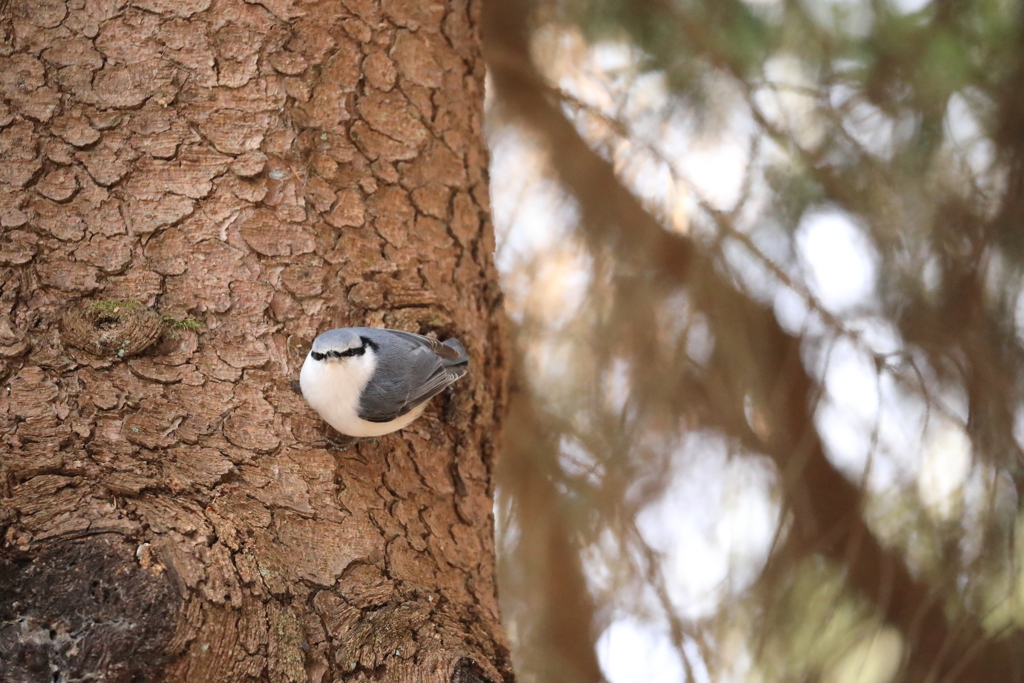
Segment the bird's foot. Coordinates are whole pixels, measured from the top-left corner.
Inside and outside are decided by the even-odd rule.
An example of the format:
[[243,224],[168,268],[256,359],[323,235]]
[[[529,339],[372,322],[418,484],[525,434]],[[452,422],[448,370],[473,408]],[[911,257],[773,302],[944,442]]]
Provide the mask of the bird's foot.
[[341,452],[346,451],[354,445],[361,443],[372,443],[375,447],[380,445],[381,441],[380,437],[356,437],[340,434],[328,434],[326,437],[326,449]]
[[341,452],[347,451],[353,444],[357,443],[360,439],[353,437],[342,435],[339,436],[331,435],[326,436],[326,449]]

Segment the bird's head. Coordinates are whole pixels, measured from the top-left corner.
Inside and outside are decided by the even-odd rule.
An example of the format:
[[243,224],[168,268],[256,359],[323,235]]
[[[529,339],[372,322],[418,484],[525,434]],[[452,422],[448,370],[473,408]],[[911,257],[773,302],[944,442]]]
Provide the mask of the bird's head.
[[329,362],[344,361],[351,358],[364,355],[371,344],[368,339],[361,337],[350,329],[342,328],[328,331],[320,335],[314,341],[310,353],[313,360],[321,362]]

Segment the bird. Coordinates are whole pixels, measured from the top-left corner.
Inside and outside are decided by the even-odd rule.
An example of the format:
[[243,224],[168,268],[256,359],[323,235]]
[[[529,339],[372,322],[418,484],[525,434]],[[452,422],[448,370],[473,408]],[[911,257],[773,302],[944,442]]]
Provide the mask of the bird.
[[352,327],[328,330],[315,338],[302,366],[299,383],[302,394],[310,406],[337,431],[352,437],[377,437],[405,428],[423,413],[428,400],[468,373],[469,356],[461,343],[454,337],[442,343],[436,339],[400,330],[381,328]]

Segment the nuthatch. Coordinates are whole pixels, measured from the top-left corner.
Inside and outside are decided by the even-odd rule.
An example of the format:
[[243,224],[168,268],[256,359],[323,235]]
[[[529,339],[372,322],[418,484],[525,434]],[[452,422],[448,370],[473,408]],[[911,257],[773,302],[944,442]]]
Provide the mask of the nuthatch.
[[315,339],[301,369],[300,384],[303,396],[325,421],[341,433],[356,437],[376,437],[404,428],[422,414],[428,400],[466,374],[468,370],[468,355],[459,341],[453,338],[442,343],[435,339],[399,330],[357,327],[328,330]]

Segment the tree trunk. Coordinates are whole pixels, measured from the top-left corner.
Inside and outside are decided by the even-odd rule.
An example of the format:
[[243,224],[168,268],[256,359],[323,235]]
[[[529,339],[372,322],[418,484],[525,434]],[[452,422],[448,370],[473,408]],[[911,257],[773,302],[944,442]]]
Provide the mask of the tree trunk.
[[[355,0],[320,2],[285,0],[0,0],[0,659],[2,681],[413,681],[511,681],[495,596],[491,474],[505,395],[505,365],[482,132],[483,67],[478,36],[479,1]],[[330,450],[329,430],[291,386],[313,337],[325,329],[349,325],[385,326],[460,338],[471,354],[470,374],[403,432]]]

